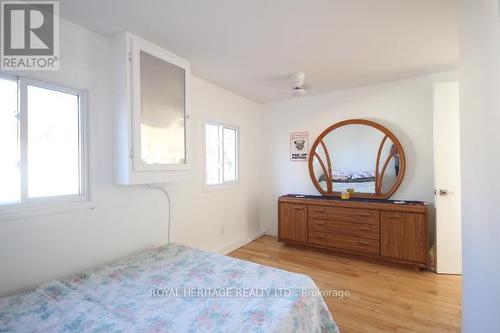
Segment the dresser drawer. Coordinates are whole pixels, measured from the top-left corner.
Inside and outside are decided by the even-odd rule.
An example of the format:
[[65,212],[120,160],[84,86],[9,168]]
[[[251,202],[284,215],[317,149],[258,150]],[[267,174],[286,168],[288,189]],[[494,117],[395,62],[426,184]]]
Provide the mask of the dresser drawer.
[[337,235],[316,231],[309,231],[309,242],[313,244],[331,247],[333,248],[353,251],[380,255],[380,244],[379,240],[367,239],[357,237],[353,237],[344,235]]
[[323,206],[310,206],[309,211],[309,217],[313,219],[325,219],[339,221],[360,223],[371,224],[379,224],[379,211],[377,210],[364,209],[348,208],[331,207]]
[[327,220],[316,219],[310,218],[308,222],[309,230],[338,235],[344,235],[357,237],[362,238],[378,240],[380,237],[380,230],[378,224],[359,223],[346,222]]

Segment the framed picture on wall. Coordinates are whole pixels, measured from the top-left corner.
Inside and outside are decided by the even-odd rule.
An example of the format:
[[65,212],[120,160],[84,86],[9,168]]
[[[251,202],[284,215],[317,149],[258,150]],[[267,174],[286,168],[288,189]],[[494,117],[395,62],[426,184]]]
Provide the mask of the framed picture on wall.
[[290,160],[295,161],[307,161],[308,156],[309,144],[309,132],[295,132],[290,134]]

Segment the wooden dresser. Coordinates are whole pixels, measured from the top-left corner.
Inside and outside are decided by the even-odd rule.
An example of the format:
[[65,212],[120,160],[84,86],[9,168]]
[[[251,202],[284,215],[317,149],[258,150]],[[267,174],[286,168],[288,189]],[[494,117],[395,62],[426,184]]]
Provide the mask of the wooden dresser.
[[428,268],[427,213],[427,206],[421,202],[415,202],[395,203],[398,201],[370,199],[360,199],[342,200],[336,197],[314,196],[287,195],[279,198],[278,207],[278,232],[279,240],[286,243],[305,245],[370,258],[411,265],[417,268]]

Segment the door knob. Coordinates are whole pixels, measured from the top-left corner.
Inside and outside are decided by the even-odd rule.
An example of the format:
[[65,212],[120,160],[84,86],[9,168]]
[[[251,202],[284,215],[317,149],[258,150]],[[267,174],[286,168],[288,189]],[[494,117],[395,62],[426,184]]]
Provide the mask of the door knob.
[[448,190],[440,189],[439,191],[439,195],[442,196],[447,196],[449,194]]

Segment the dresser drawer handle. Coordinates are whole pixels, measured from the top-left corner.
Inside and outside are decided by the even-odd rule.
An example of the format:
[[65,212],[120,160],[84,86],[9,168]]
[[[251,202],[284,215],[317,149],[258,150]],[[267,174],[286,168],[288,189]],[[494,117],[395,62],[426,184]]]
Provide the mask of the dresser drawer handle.
[[364,245],[370,245],[372,244],[368,241],[365,241],[361,240],[360,239],[359,244]]
[[315,209],[315,211],[314,209],[315,213],[325,213],[325,209]]
[[325,222],[322,222],[314,221],[313,224],[324,226],[325,224]]
[[400,215],[388,214],[384,216],[388,217],[386,218],[395,219],[400,219],[401,217]]
[[327,238],[325,236],[321,235],[315,235],[317,236],[313,236],[318,239],[324,240]]
[[294,207],[295,210],[304,210],[304,207]]
[[358,216],[363,217],[370,217],[371,215],[371,213],[357,213]]

